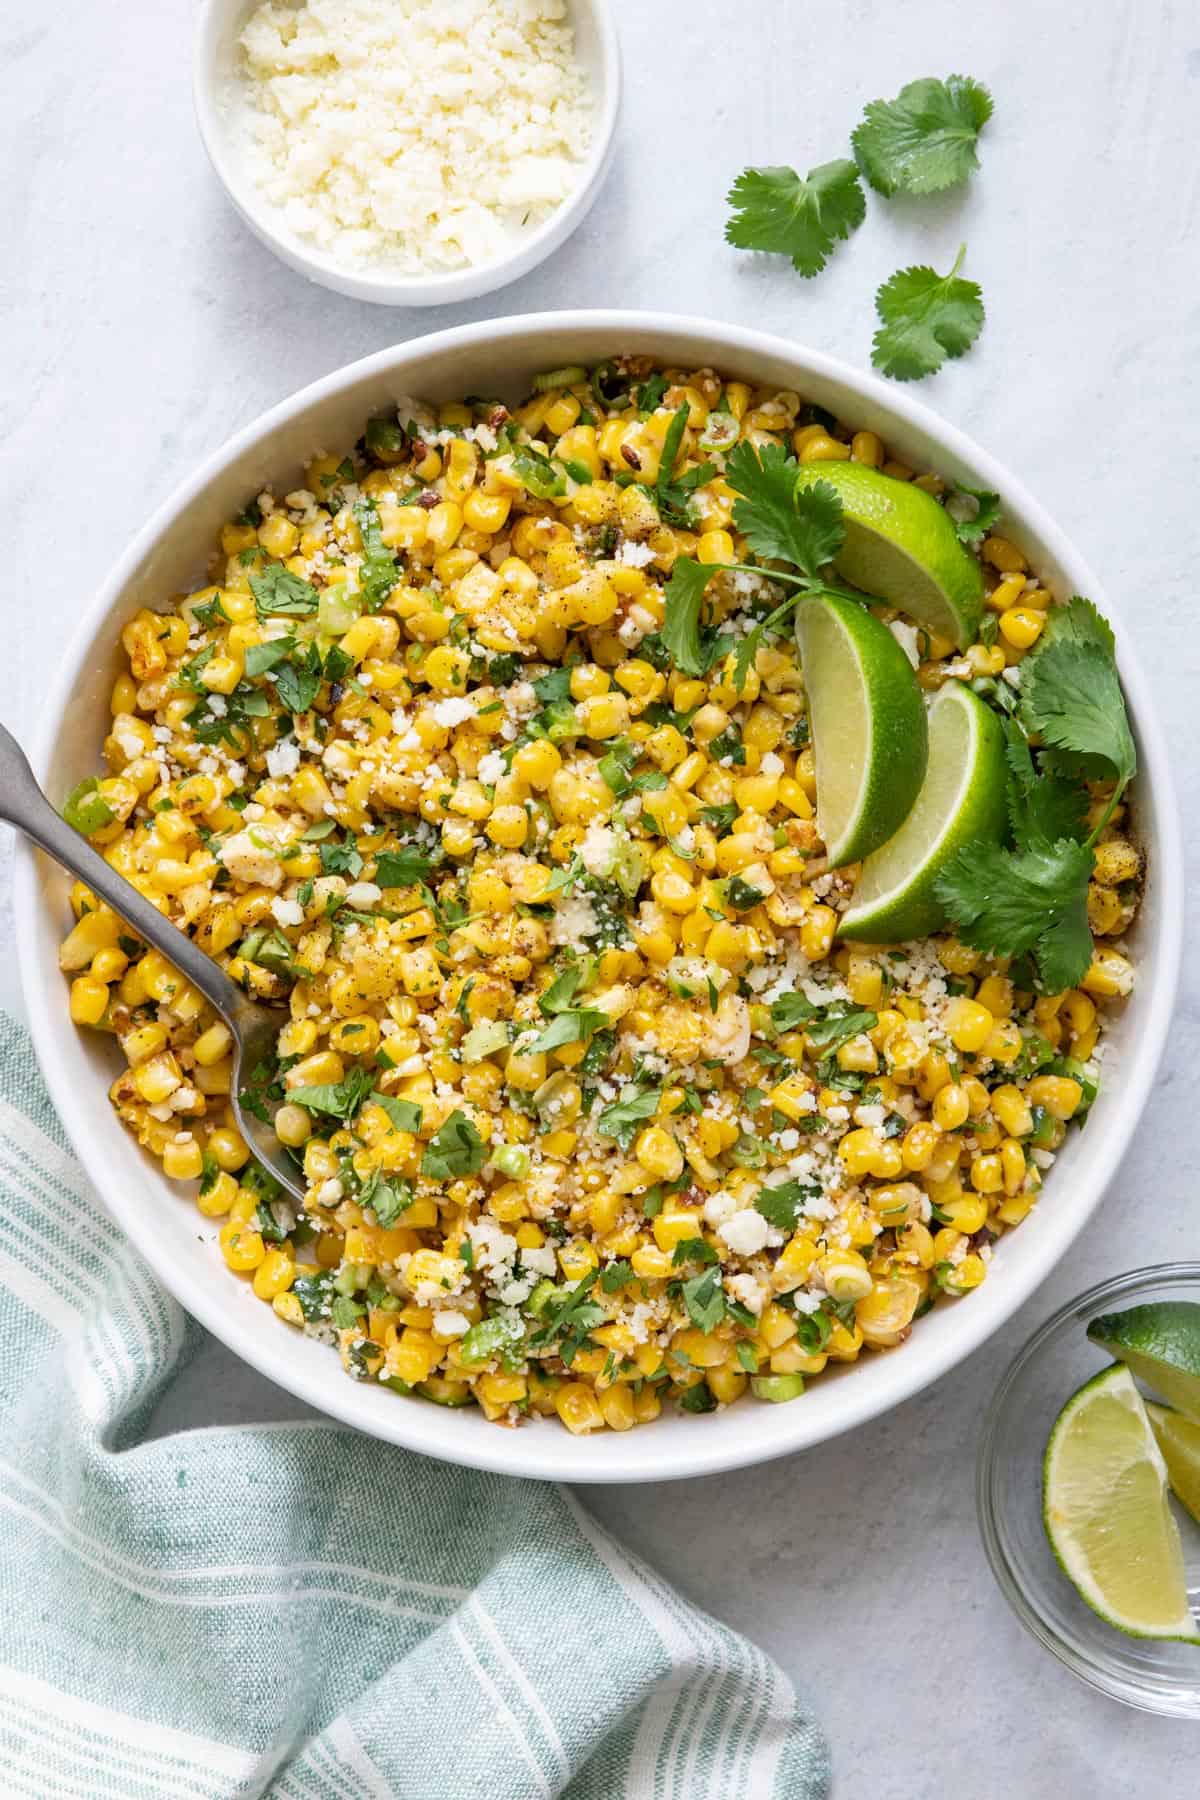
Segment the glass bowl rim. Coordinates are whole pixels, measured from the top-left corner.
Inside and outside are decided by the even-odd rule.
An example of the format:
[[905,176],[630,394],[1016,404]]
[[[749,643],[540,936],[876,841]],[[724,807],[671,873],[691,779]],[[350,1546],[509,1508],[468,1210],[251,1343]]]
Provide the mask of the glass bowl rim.
[[[987,1559],[998,1585],[1014,1614],[1027,1631],[1077,1676],[1096,1691],[1150,1714],[1200,1719],[1200,1706],[1192,1704],[1171,1705],[1171,1696],[1151,1684],[1123,1675],[1116,1679],[1051,1625],[1026,1583],[1019,1576],[1006,1548],[1002,1506],[995,1494],[998,1430],[1018,1381],[1061,1327],[1086,1312],[1095,1312],[1101,1302],[1121,1299],[1169,1282],[1200,1283],[1200,1259],[1149,1265],[1099,1283],[1066,1301],[1027,1338],[1008,1364],[984,1417],[976,1463],[976,1503],[978,1523]],[[1200,1663],[1196,1680],[1200,1689]]]

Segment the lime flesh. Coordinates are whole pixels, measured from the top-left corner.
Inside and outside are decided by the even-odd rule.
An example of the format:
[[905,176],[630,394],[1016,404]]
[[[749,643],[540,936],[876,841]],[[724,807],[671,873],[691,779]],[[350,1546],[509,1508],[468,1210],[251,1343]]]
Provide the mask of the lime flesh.
[[942,868],[965,843],[978,838],[1000,842],[1006,823],[1006,772],[1003,731],[997,716],[964,685],[952,680],[941,689],[929,712],[929,767],[918,798],[900,830],[865,860],[850,906],[838,927],[842,937],[873,943],[901,942],[930,934],[944,924],[944,911],[933,892]]
[[1200,1420],[1200,1303],[1183,1301],[1148,1303],[1091,1320],[1086,1335],[1108,1354],[1127,1365],[1151,1389],[1190,1418]]
[[1200,1424],[1153,1402],[1146,1402],[1146,1410],[1159,1448],[1166,1464],[1171,1490],[1193,1518],[1200,1524]]
[[927,763],[928,733],[921,691],[908,658],[890,630],[861,604],[832,595],[803,600],[796,613],[796,631],[808,697],[816,772],[818,823],[831,867],[861,859],[895,833],[909,813],[920,790]]
[[1049,1542],[1062,1568],[1088,1606],[1120,1630],[1134,1636],[1197,1641],[1198,1624],[1189,1606],[1180,1538],[1167,1494],[1167,1470],[1130,1371],[1116,1364],[1089,1381],[1066,1403],[1051,1432],[1043,1464],[1043,1518]]
[[981,617],[984,587],[980,565],[959,540],[953,521],[937,501],[922,489],[858,463],[837,461],[802,465],[796,488],[821,479],[832,484],[842,501],[846,539],[834,563],[843,578],[865,593],[877,597],[964,650],[975,638]]

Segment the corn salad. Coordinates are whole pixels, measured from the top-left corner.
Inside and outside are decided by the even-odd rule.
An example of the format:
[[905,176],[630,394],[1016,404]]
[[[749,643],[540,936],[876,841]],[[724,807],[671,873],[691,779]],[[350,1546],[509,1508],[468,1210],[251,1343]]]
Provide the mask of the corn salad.
[[[288,1325],[328,1339],[350,1375],[511,1424],[544,1413],[577,1434],[649,1422],[667,1402],[704,1413],[743,1397],[789,1400],[827,1366],[900,1345],[918,1316],[982,1283],[995,1239],[1028,1215],[1069,1125],[1092,1101],[1104,1016],[1134,979],[1118,940],[1134,917],[1141,865],[1120,806],[1099,843],[1088,911],[1099,949],[1078,990],[1035,998],[1019,969],[944,937],[882,949],[837,943],[856,869],[828,870],[817,830],[804,683],[790,634],[765,639],[740,691],[729,659],[698,680],[674,670],[661,641],[664,582],[680,553],[714,566],[747,562],[722,462],[738,440],[785,445],[803,463],[852,458],[941,495],[939,478],[900,466],[873,432],[849,430],[791,393],[624,357],[542,377],[525,405],[402,403],[345,454],[316,455],[293,492],[261,494],[223,529],[209,583],[127,623],[101,777],[77,789],[66,812],[116,867],[252,993],[281,1007],[277,1064],[253,1071],[246,1096],[302,1164],[308,1193],[298,1212],[254,1165],[230,1115],[230,1034],[200,996],[80,884],[62,956],[75,1023],[115,1035],[127,1065],[110,1090],[118,1116],[173,1180],[192,1182],[228,1265]],[[966,651],[918,633],[922,687],[958,680],[994,689],[1037,641],[1052,600],[1014,543],[992,536],[980,546],[989,596],[981,638]],[[731,570],[710,584],[709,601],[736,639],[781,596],[767,576]],[[668,430],[687,407],[678,461],[658,479]]]

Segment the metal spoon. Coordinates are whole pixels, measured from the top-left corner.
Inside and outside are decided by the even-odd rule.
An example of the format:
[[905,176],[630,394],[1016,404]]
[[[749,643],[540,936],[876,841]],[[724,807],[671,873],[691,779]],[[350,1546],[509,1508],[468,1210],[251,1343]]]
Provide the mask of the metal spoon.
[[250,999],[185,933],[171,923],[54,810],[39,788],[20,745],[0,723],[0,818],[13,825],[80,880],[129,924],[132,932],[161,953],[209,1002],[232,1033],[234,1046],[230,1102],[239,1130],[256,1161],[295,1198],[303,1200],[305,1185],[271,1128],[242,1107],[240,1100],[242,1070],[274,1059],[277,1034],[284,1015]]

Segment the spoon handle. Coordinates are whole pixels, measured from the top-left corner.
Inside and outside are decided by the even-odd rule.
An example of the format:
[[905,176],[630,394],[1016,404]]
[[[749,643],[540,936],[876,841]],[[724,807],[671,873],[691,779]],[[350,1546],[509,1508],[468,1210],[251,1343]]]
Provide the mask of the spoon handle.
[[236,1034],[251,1023],[256,1007],[214,961],[170,921],[54,810],[39,788],[22,749],[6,728],[0,723],[0,818],[13,825],[83,883],[130,925],[132,931],[168,959],[204,996]]

